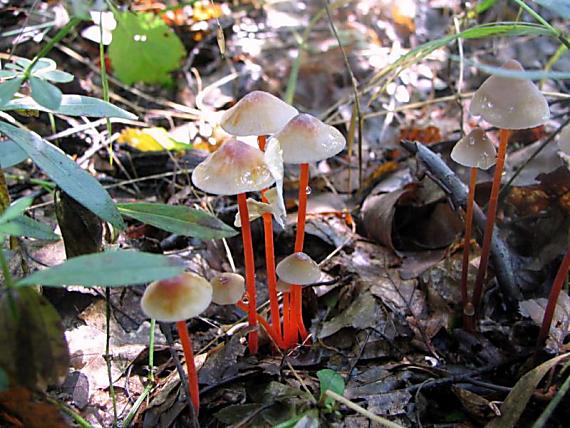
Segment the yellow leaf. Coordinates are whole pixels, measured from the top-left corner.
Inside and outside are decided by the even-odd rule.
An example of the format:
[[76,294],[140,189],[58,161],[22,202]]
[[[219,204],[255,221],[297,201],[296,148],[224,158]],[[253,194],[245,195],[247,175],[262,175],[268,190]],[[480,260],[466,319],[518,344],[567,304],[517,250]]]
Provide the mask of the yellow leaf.
[[157,128],[147,128],[143,129],[127,128],[121,131],[118,142],[122,144],[126,144],[141,151],[183,150],[189,149],[190,145],[180,143],[171,138],[166,130],[163,128],[155,127]]

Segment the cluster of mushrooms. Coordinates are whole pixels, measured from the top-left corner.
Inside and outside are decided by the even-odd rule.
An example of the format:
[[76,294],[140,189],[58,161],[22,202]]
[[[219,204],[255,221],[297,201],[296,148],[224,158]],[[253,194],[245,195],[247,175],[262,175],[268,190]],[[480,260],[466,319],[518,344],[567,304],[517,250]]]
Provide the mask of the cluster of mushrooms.
[[[469,187],[465,218],[464,248],[462,264],[461,289],[465,328],[472,330],[480,308],[484,282],[487,272],[501,181],[509,137],[513,130],[533,128],[544,124],[550,117],[550,111],[546,99],[537,87],[529,80],[499,75],[491,75],[474,94],[470,107],[470,114],[478,116],[499,129],[499,149],[498,153],[483,129],[477,127],[457,143],[452,151],[451,156],[454,161],[470,169]],[[487,219],[483,236],[479,266],[471,298],[468,291],[468,272],[475,189],[478,169],[487,169],[496,164],[488,206]],[[553,283],[537,344],[542,345],[548,334],[559,294],[570,266],[570,247]],[[559,144],[561,151],[567,155],[570,153],[570,130],[565,130],[561,133]],[[503,65],[503,69],[518,72],[525,71],[520,63],[511,59]]]
[[[159,321],[176,323],[188,369],[189,393],[196,412],[199,408],[198,383],[190,338],[185,321],[202,313],[212,302],[221,305],[236,305],[247,313],[249,326],[248,344],[251,355],[258,351],[258,322],[264,328],[276,347],[287,349],[308,338],[302,315],[302,286],[317,283],[322,275],[318,264],[303,252],[310,162],[322,161],[337,154],[345,148],[346,140],[339,131],[308,114],[300,114],[295,108],[266,92],[255,91],[248,94],[222,115],[221,127],[234,137],[257,136],[258,148],[234,138],[229,140],[194,169],[192,176],[193,185],[207,193],[218,195],[237,195],[238,205],[237,226],[241,226],[245,265],[245,278],[235,273],[222,273],[209,281],[198,275],[189,273],[150,284],[143,296],[141,306],[146,315]],[[457,143],[450,155],[455,162],[470,168],[469,190],[466,212],[461,288],[465,327],[472,329],[479,310],[488,263],[501,179],[509,137],[512,130],[536,127],[546,122],[550,116],[548,104],[539,89],[530,80],[494,75],[487,79],[475,93],[469,111],[499,129],[499,154],[483,129],[477,127]],[[273,219],[282,225],[285,211],[282,195],[283,163],[300,165],[298,217],[294,253],[284,259],[276,266],[273,241]],[[481,258],[472,296],[468,292],[468,271],[475,189],[478,169],[487,169],[496,164],[487,214],[487,221],[482,241]],[[263,219],[267,278],[270,304],[270,322],[257,313],[254,256],[250,222],[257,218]],[[546,339],[558,297],[570,266],[570,246],[552,286],[539,339],[539,345]],[[562,152],[570,156],[570,129],[561,133],[559,145]],[[523,71],[522,65],[513,60],[503,65],[506,70]],[[246,198],[248,192],[260,192],[261,201]],[[282,292],[281,311],[277,292]]]
[[[337,129],[308,114],[301,114],[293,107],[269,93],[254,90],[222,115],[221,127],[234,137],[257,136],[258,148],[234,138],[227,141],[193,170],[192,179],[194,186],[207,193],[217,195],[236,195],[238,203],[236,226],[241,226],[245,266],[245,279],[236,273],[223,273],[210,282],[195,274],[187,273],[175,278],[152,283],[145,292],[141,305],[146,315],[159,321],[175,322],[182,344],[188,370],[189,390],[195,410],[199,409],[198,386],[190,340],[185,321],[200,314],[211,302],[224,305],[234,304],[247,313],[249,326],[248,345],[250,354],[258,352],[258,322],[264,329],[277,348],[288,349],[307,339],[309,335],[302,318],[302,287],[318,282],[321,276],[318,264],[303,252],[309,175],[309,163],[324,160],[338,154],[346,146],[346,140]],[[275,265],[273,238],[273,218],[282,226],[285,213],[282,191],[284,163],[300,165],[298,216],[294,252]],[[250,222],[259,217],[263,218],[267,277],[270,305],[270,323],[257,312],[254,254]],[[260,192],[261,202],[246,197],[248,192]],[[282,307],[281,312],[277,293],[282,292]]]

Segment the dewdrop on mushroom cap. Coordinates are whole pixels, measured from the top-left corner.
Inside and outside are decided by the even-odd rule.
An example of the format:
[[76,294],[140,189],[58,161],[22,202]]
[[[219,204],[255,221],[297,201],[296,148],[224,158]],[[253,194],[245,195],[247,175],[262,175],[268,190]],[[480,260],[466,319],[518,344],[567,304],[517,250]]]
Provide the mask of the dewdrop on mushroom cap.
[[484,130],[480,128],[475,128],[468,134],[458,141],[451,152],[451,157],[455,162],[467,167],[473,168],[488,169],[496,163],[496,150],[493,144],[488,138]]
[[276,267],[276,272],[279,278],[286,283],[298,285],[308,285],[318,282],[321,276],[321,272],[317,263],[308,255],[302,252],[296,252],[283,259]]
[[[547,101],[538,88],[531,80],[497,75],[492,75],[484,82],[474,94],[470,107],[470,113],[475,116],[480,116],[486,121],[493,125],[503,129],[524,129],[536,127],[546,122],[551,117]],[[524,69],[518,61],[510,60],[501,67],[507,70],[524,71]]]
[[144,313],[150,318],[163,322],[175,322],[185,320],[196,316],[203,312],[210,304],[212,300],[212,288],[209,282],[199,275],[192,273],[183,273],[183,274],[173,278],[152,282],[146,289],[141,300],[141,307]]
[[331,157],[337,154],[343,150],[346,144],[346,140],[340,131],[333,127],[324,123],[312,115],[302,113],[296,116],[288,122],[282,130],[272,137],[278,141],[283,152],[283,163],[301,164],[320,161]]
[[274,180],[264,160],[263,152],[247,144],[235,139],[231,139],[224,143],[218,150],[213,153],[195,168],[192,174],[192,181],[195,186],[207,193],[219,195],[232,195],[265,189],[273,184]]
[[231,135],[238,136],[264,135],[273,134],[280,130],[293,117],[298,114],[297,109],[269,93],[262,91],[253,91],[245,96],[222,115],[220,122],[220,126]]
[[245,291],[245,281],[242,275],[233,273],[222,273],[213,278],[210,283],[213,290],[213,295],[212,299],[213,303],[220,305],[229,305],[234,304],[241,300]]

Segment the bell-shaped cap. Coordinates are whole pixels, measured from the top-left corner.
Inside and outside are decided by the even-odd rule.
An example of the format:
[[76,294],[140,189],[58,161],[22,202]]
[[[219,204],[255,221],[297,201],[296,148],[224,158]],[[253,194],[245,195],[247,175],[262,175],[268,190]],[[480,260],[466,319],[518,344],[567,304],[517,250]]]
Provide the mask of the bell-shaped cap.
[[321,276],[321,272],[317,263],[308,255],[302,252],[296,252],[283,259],[276,267],[276,272],[279,278],[286,283],[300,285],[308,285],[318,282]]
[[241,300],[245,291],[245,280],[241,275],[233,273],[222,273],[213,278],[210,283],[213,290],[213,295],[212,300],[215,304],[222,305],[229,305],[234,304]]
[[209,282],[199,275],[192,273],[185,273],[175,277],[163,280],[152,282],[146,289],[141,300],[141,307],[144,313],[150,318],[163,322],[175,322],[185,320],[196,316],[203,312],[209,305],[212,299],[212,288]]
[[488,138],[484,130],[477,127],[457,142],[451,153],[451,158],[456,162],[464,166],[472,168],[488,169],[496,163],[496,150],[493,144]]
[[273,95],[263,91],[253,91],[245,96],[222,115],[220,122],[221,127],[230,134],[236,136],[256,136],[273,134],[283,128],[288,121],[299,113],[295,108]]
[[208,193],[219,195],[233,195],[253,191],[259,191],[272,185],[274,180],[265,162],[263,153],[258,149],[236,139],[232,139],[224,143],[218,150],[213,153],[195,168],[192,174],[192,181],[196,187]]
[[559,135],[558,146],[561,151],[565,154],[569,156],[570,156],[570,126],[567,125],[560,133]]
[[[549,106],[545,98],[533,82],[529,80],[496,75],[492,75],[484,82],[474,94],[470,107],[470,113],[475,116],[480,116],[492,125],[505,129],[525,129],[538,126],[546,122],[550,116]],[[515,60],[510,60],[502,66],[507,70],[524,71],[520,63]]]
[[337,154],[343,150],[346,144],[346,140],[340,131],[333,127],[324,123],[312,115],[303,113],[296,116],[288,122],[282,130],[275,134],[273,138],[277,139],[282,149],[284,163],[299,164],[320,161],[331,157]]

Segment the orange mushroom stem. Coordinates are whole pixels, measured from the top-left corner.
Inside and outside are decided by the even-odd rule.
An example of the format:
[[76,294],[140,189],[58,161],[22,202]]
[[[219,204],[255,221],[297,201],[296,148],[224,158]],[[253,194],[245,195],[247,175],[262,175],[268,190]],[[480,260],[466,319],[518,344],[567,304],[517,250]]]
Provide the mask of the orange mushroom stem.
[[256,354],[258,350],[258,333],[256,329],[257,325],[255,275],[254,258],[250,224],[245,192],[237,195],[240,218],[242,226],[242,237],[244,248],[246,290],[248,297],[248,302],[249,306],[248,313],[248,322],[252,330],[249,334],[248,341],[249,350],[251,354]]
[[[281,338],[282,334],[281,323],[279,313],[279,305],[277,291],[277,282],[275,270],[275,257],[273,235],[273,222],[271,213],[266,213],[262,216],[264,227],[265,253],[266,263],[267,280],[270,304],[271,321],[276,334]],[[258,136],[258,145],[260,150],[264,152],[267,140],[265,136]],[[268,203],[269,201],[265,195],[265,191],[261,191],[262,202]],[[277,343],[281,343],[280,339]]]
[[569,247],[560,266],[553,283],[549,296],[537,342],[537,346],[542,346],[545,342],[548,336],[556,307],[557,301],[563,285],[570,269],[570,247]]
[[475,317],[478,314],[480,301],[482,296],[483,287],[483,283],[485,279],[489,260],[491,243],[497,210],[498,202],[498,196],[500,188],[502,174],[504,169],[507,147],[510,131],[506,129],[501,128],[498,154],[489,202],[486,222],[481,252],[479,268],[476,279],[472,301],[475,309]]
[[185,321],[179,321],[175,323],[182,346],[188,372],[189,388],[189,394],[197,416],[199,412],[199,397],[198,378],[194,360],[194,356],[190,336]]

